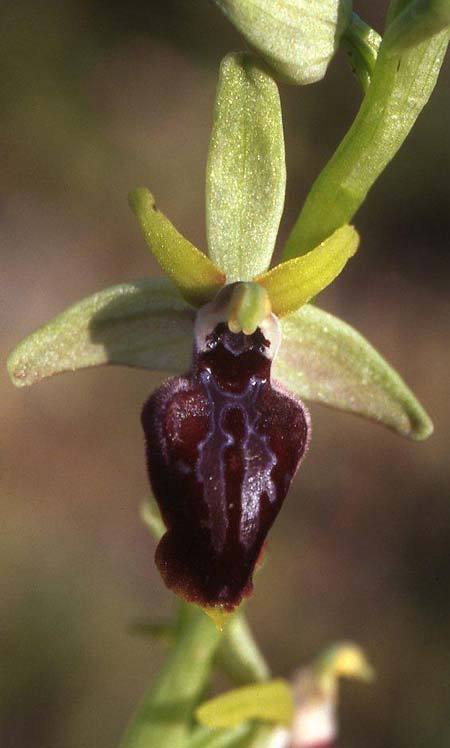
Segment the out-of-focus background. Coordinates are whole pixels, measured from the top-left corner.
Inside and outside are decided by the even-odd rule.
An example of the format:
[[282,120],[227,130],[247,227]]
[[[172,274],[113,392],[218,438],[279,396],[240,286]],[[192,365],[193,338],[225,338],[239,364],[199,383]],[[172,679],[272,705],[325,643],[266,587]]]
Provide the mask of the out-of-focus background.
[[[218,66],[223,54],[244,44],[212,3],[183,0],[85,0],[3,0],[0,12],[0,163],[1,343],[3,367],[0,372],[1,434],[0,744],[3,748],[115,746],[133,707],[163,661],[163,646],[130,634],[129,625],[137,618],[168,615],[174,603],[153,566],[154,543],[137,516],[147,487],[138,411],[158,379],[144,372],[117,368],[79,372],[18,391],[9,383],[4,366],[7,353],[23,335],[76,300],[114,283],[160,273],[146,249],[126,201],[127,191],[143,183],[152,189],[162,210],[198,246],[204,249],[204,174]],[[342,745],[348,748],[442,748],[450,744],[450,516],[448,464],[449,384],[449,301],[447,291],[449,256],[449,67],[447,63],[433,97],[400,153],[374,188],[355,221],[363,237],[360,251],[337,283],[320,297],[321,305],[359,328],[403,374],[435,421],[436,433],[427,443],[415,444],[353,417],[312,406],[314,428],[312,448],[271,536],[269,561],[258,579],[248,612],[275,673],[286,675],[335,639],[352,639],[365,646],[379,676],[373,686],[344,685],[341,706]],[[280,237],[285,239],[312,182],[350,123],[362,97],[343,54],[338,54],[323,82],[306,88],[282,88],[288,164],[287,204]],[[386,2],[355,3],[355,8],[380,31]]]

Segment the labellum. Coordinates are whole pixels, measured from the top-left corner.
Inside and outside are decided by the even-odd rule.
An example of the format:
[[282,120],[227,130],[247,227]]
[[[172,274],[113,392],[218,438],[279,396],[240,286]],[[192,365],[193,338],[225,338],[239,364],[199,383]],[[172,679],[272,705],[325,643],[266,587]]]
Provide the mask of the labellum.
[[167,586],[186,600],[216,611],[231,612],[252,590],[252,576],[268,532],[280,509],[309,440],[309,416],[303,404],[271,382],[271,366],[281,339],[278,319],[272,314],[266,291],[253,283],[236,283],[225,287],[211,303],[201,308],[197,316],[192,368],[185,376],[170,379],[150,397],[143,409],[142,422],[146,437],[149,479],[167,529],[156,551],[156,563]]

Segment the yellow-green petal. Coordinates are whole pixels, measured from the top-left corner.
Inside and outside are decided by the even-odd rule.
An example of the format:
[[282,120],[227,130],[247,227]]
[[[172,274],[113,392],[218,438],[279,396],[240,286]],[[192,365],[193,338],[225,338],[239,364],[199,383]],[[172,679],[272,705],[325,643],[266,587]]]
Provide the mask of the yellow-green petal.
[[315,306],[308,305],[281,321],[282,341],[272,368],[273,377],[299,398],[314,401],[368,418],[388,427],[401,435],[420,440],[427,438],[433,431],[432,422],[411,391],[397,373],[369,343],[366,339],[349,325]]
[[359,243],[359,236],[357,232],[352,226],[346,225],[337,230],[317,247],[305,255],[293,259],[280,264],[268,272],[254,279],[268,291],[273,311],[277,316],[282,317],[292,313],[297,310],[332,282],[340,273],[346,264],[349,258],[355,254]]
[[208,242],[210,258],[226,273],[227,282],[248,281],[269,267],[275,244],[284,204],[286,173],[281,107],[277,85],[251,54],[232,54],[225,58],[221,66],[207,167],[206,206]]
[[26,337],[12,352],[8,360],[8,370],[13,383],[19,387],[29,385],[62,372],[109,364],[119,364],[161,371],[180,373],[188,369],[190,364],[194,323],[194,310],[182,300],[174,285],[166,280],[149,279],[117,285],[99,292],[73,305]]
[[328,65],[339,45],[340,38],[349,20],[352,0],[214,0],[217,4],[250,44],[283,79],[294,84],[310,84],[323,78]]
[[201,306],[213,298],[225,281],[224,273],[212,263],[210,259],[180,234],[172,224],[156,207],[153,195],[144,187],[135,189],[129,196],[130,205],[137,217],[146,242],[154,257],[188,302],[197,307]]
[[230,691],[203,704],[197,709],[196,715],[199,722],[211,728],[221,728],[230,727],[246,721],[253,720],[288,725],[292,722],[293,714],[293,699],[290,687],[284,680],[279,679],[262,683],[246,686]]

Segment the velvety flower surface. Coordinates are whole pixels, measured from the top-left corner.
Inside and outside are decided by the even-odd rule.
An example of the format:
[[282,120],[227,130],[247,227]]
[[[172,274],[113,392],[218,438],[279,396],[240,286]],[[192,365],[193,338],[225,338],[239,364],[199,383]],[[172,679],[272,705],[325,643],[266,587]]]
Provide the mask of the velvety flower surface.
[[186,599],[207,608],[219,606],[231,611],[251,591],[253,571],[267,534],[280,509],[309,439],[309,416],[301,403],[271,383],[271,363],[279,342],[279,324],[272,314],[253,334],[233,333],[225,323],[220,323],[210,331],[197,336],[192,368],[186,376],[170,379],[150,397],[141,415],[146,436],[148,469],[152,488],[168,531],[161,540],[156,553],[156,563],[168,587]]

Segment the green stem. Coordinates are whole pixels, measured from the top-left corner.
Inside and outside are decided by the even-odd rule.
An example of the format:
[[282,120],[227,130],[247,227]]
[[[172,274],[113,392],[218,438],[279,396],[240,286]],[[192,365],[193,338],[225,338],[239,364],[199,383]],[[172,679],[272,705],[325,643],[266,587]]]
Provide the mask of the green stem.
[[219,666],[237,686],[264,681],[270,679],[270,670],[254,639],[246,617],[242,612],[238,612],[233,617],[225,629],[223,638],[217,654],[217,662]]
[[[399,55],[392,55],[382,42],[373,73],[372,80],[357,116],[341,144],[314,184],[284,248],[283,260],[306,253],[315,247],[342,225],[349,223],[364,200],[370,188],[401,146],[431,94],[436,83],[449,37],[449,32],[445,31]],[[403,7],[397,2],[390,8],[390,19]]]
[[121,743],[121,748],[184,748],[187,744],[190,734],[192,715],[208,683],[213,660],[222,635],[200,609],[191,606],[188,614],[184,614],[182,623],[178,627],[176,641],[156,682],[149,692],[144,697]]

